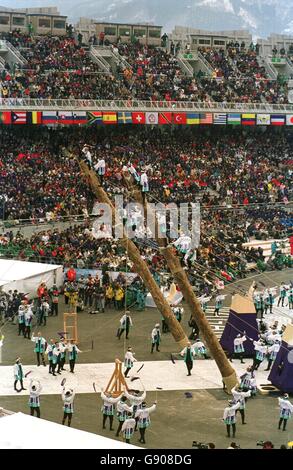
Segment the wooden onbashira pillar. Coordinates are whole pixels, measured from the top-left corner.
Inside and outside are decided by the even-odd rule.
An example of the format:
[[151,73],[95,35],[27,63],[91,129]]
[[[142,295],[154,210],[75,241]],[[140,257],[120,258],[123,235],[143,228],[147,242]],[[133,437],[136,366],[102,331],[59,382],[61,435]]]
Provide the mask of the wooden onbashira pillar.
[[[171,308],[153,277],[146,263],[142,258],[138,249],[131,239],[126,238],[124,228],[123,231],[123,237],[117,239],[117,242],[126,249],[129,257],[133,263],[136,271],[140,276],[151,294],[158,309],[166,321],[172,335],[180,350],[188,345],[188,339],[181,325],[177,320],[172,311]],[[116,225],[119,224],[123,227],[122,221],[121,221],[105,191],[101,186],[97,176],[94,171],[90,170],[85,162],[79,161],[80,167],[83,173],[88,178],[88,183],[100,203],[108,204],[108,205],[112,212],[112,219]]]
[[161,248],[160,251],[166,260],[167,264],[183,295],[190,309],[191,315],[195,320],[208,347],[215,361],[222,376],[222,378],[227,388],[227,392],[230,393],[232,388],[238,383],[237,375],[226,356],[200,305],[200,304],[193,291],[186,274],[181,265],[180,261],[177,256],[173,255],[172,248],[165,247],[167,248]]
[[[155,220],[155,237],[159,246],[160,253],[164,256],[169,269],[180,289],[189,308],[191,314],[198,326],[205,342],[217,365],[227,389],[227,393],[231,393],[231,389],[238,384],[237,376],[234,370],[226,356],[202,309],[200,304],[193,291],[187,276],[181,265],[179,258],[174,253],[172,248],[167,246],[166,239],[159,237],[159,233],[157,219],[154,213],[152,219]],[[140,190],[135,183],[133,177],[124,172],[124,182],[133,200],[143,205],[146,219],[147,213],[154,211],[143,197]]]

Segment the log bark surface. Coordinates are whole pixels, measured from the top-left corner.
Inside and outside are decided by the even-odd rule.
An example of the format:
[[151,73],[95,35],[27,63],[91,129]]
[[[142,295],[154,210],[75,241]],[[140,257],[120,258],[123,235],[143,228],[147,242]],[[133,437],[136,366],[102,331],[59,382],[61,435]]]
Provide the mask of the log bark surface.
[[[196,322],[209,349],[217,365],[227,388],[227,392],[231,394],[231,389],[239,383],[235,372],[226,356],[201,307],[193,291],[185,271],[182,267],[179,258],[173,252],[172,248],[167,246],[166,240],[158,237],[159,230],[158,229],[157,218],[155,217],[156,222],[155,227],[155,236],[161,252],[165,259],[170,271],[178,285],[189,307],[192,316]],[[145,219],[147,211],[151,210],[146,200],[144,200],[140,191],[134,181],[132,176],[124,175],[124,181],[129,192],[132,198],[144,206]]]
[[[140,275],[151,294],[158,309],[166,321],[173,336],[176,343],[180,349],[184,348],[188,343],[188,339],[182,327],[175,317],[170,306],[166,300],[148,268],[147,264],[145,262],[141,257],[139,250],[133,242],[125,236],[125,231],[123,238],[118,238],[117,242],[126,249],[129,257],[134,264],[137,272]],[[115,208],[104,190],[100,185],[100,183],[95,173],[89,169],[85,162],[81,161],[79,162],[82,173],[87,177],[89,185],[100,203],[108,204],[112,212],[112,217],[115,224],[122,224],[121,218],[116,218]]]

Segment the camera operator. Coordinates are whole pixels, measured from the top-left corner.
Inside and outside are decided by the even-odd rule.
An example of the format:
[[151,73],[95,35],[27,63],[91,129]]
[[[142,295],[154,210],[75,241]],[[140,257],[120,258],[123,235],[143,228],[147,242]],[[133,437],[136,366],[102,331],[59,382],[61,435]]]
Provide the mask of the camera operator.
[[265,441],[263,444],[263,449],[273,449],[274,447],[273,443],[270,441]]
[[257,444],[257,446],[262,446],[263,449],[273,449],[274,447],[273,443],[270,441],[258,441]]
[[206,444],[201,442],[195,441],[193,441],[192,446],[193,447],[197,448],[198,449],[214,449],[216,448],[214,443],[208,443]]
[[230,446],[226,449],[240,449],[240,446],[235,443],[236,442],[231,442]]

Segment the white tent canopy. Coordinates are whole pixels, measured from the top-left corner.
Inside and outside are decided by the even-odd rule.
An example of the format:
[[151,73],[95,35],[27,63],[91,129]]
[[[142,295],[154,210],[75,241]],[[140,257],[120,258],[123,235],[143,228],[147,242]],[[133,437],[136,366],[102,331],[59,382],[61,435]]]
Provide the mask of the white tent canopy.
[[27,415],[19,412],[11,415],[0,418],[0,449],[128,449],[138,449],[138,447],[91,433],[79,430],[52,422]]
[[35,296],[38,287],[43,280],[49,289],[56,282],[57,286],[61,286],[63,282],[63,267],[59,265],[55,265],[12,260],[0,259],[0,288],[7,293],[10,289],[12,290],[16,289],[21,292],[28,293],[32,296]]

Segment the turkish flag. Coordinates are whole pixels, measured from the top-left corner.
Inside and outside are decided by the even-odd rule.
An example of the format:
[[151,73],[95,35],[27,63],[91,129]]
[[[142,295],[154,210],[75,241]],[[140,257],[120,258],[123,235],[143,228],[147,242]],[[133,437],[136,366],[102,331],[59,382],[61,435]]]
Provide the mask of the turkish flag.
[[132,112],[132,123],[135,124],[145,124],[145,113],[143,112]]
[[176,124],[186,124],[186,113],[173,113],[173,123]]

